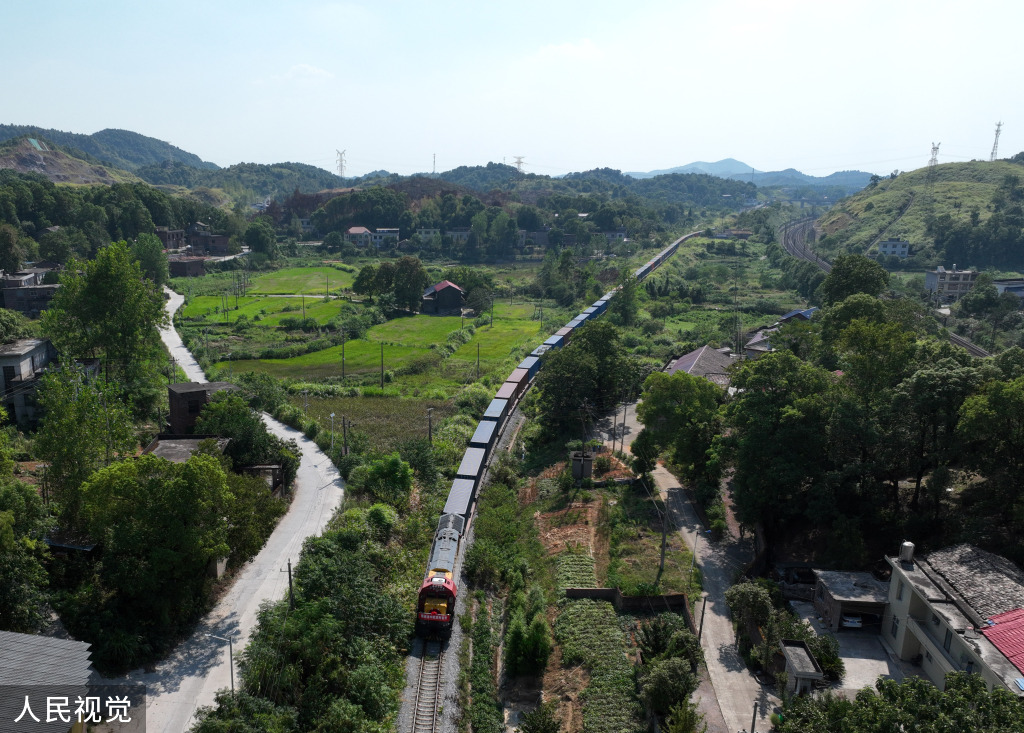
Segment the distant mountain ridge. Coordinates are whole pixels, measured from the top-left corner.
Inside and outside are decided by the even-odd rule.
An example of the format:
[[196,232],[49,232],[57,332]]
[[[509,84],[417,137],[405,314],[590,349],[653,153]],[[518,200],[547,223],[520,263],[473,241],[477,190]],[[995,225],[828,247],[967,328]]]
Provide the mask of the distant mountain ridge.
[[696,162],[674,168],[645,172],[630,172],[625,175],[641,179],[673,173],[699,173],[748,182],[752,182],[758,186],[779,186],[786,187],[809,186],[836,186],[846,188],[849,194],[862,189],[869,183],[872,174],[861,171],[841,171],[822,177],[810,176],[792,168],[769,172],[759,171],[744,163],[732,158],[728,158],[713,163],[703,162]]
[[204,161],[198,156],[165,142],[127,130],[106,129],[89,135],[23,125],[0,125],[0,142],[27,135],[34,138],[43,138],[61,146],[78,150],[110,166],[133,172],[142,167],[161,163],[168,160],[200,169],[215,170],[219,168],[216,164]]

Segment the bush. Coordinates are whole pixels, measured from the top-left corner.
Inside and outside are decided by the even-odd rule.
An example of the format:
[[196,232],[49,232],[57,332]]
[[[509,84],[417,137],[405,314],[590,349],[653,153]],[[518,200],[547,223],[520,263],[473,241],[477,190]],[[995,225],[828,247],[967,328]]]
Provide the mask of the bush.
[[678,705],[686,702],[697,686],[697,679],[692,672],[688,661],[678,658],[669,658],[650,665],[650,670],[640,683],[642,700],[658,715],[665,715]]
[[594,462],[594,471],[598,476],[602,476],[610,472],[612,467],[611,458],[606,455],[601,455],[596,458]]

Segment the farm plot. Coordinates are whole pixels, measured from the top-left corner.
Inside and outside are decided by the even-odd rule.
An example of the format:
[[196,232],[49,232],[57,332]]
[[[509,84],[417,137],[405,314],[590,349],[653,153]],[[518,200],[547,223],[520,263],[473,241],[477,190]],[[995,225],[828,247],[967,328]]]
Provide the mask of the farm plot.
[[598,586],[594,567],[594,559],[590,555],[577,552],[564,552],[558,555],[557,562],[556,578],[559,592],[563,594],[566,588],[593,588]]
[[[342,397],[320,398],[309,397],[307,414],[318,422],[322,431],[327,432],[331,429],[331,413],[335,413],[335,441],[340,444],[342,440],[341,417],[345,416],[352,424],[355,431],[365,434],[374,448],[386,452],[394,450],[404,441],[418,437],[427,438],[427,411],[432,407],[435,430],[441,419],[454,414],[455,408],[451,402],[444,400],[389,397]],[[302,408],[304,402],[303,396],[295,396],[291,398],[292,404]]]
[[641,712],[636,690],[633,665],[627,656],[627,643],[613,606],[607,601],[575,600],[562,603],[554,631],[561,648],[563,666],[583,665],[590,676],[589,682],[581,694],[583,722],[583,733],[638,733],[646,729],[641,723]]

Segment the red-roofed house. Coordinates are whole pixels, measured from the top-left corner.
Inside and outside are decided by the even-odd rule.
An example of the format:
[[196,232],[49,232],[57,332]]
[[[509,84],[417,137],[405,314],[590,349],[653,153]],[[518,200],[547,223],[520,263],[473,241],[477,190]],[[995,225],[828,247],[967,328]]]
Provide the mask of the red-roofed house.
[[421,313],[438,315],[451,313],[460,314],[464,302],[465,292],[462,288],[447,280],[443,280],[425,290],[422,297],[421,308]]
[[344,236],[345,240],[359,247],[365,247],[370,245],[372,241],[372,234],[368,228],[360,226],[353,226],[348,229]]
[[1024,608],[1019,608],[990,617],[988,620],[991,625],[980,630],[991,643],[1024,674]]

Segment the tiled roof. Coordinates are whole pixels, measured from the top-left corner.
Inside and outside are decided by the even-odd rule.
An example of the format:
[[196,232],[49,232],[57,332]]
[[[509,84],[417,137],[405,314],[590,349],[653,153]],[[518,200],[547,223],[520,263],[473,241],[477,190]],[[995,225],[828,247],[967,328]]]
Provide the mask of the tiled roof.
[[969,605],[981,617],[987,619],[1015,609],[1024,608],[1024,573],[1006,558],[990,553],[968,544],[962,544],[929,553],[923,560],[924,564],[944,579]]
[[670,364],[666,370],[669,375],[682,371],[695,376],[707,377],[713,374],[726,374],[728,369],[737,360],[706,345],[680,357]]
[[981,629],[982,632],[999,650],[1006,657],[1022,672],[1024,672],[1024,608],[1017,609],[993,616],[990,620],[994,625]]
[[426,289],[424,297],[448,287],[452,287],[464,294],[465,292],[462,288],[447,280],[444,280]]
[[0,685],[41,685],[45,684],[84,685],[90,676],[89,643],[72,640],[0,631]]

